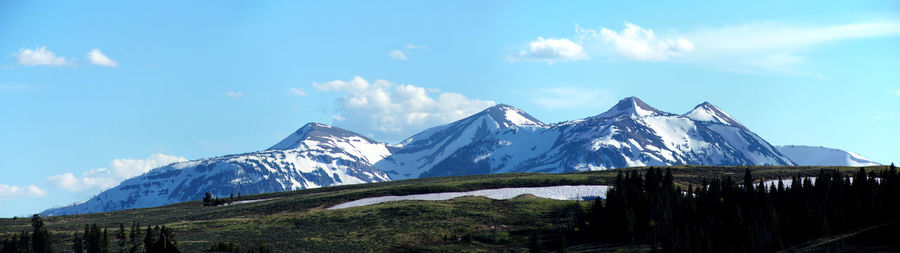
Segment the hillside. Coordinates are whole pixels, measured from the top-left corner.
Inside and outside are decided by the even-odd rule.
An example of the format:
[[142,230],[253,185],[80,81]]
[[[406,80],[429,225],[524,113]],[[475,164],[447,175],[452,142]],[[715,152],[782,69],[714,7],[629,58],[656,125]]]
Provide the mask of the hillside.
[[[57,248],[62,249],[71,239],[73,232],[80,231],[84,225],[93,223],[112,229],[122,223],[138,222],[141,226],[164,225],[175,232],[179,247],[187,252],[202,251],[217,242],[234,242],[243,247],[269,246],[277,252],[289,252],[298,249],[309,252],[328,251],[391,251],[404,249],[417,250],[476,250],[499,251],[506,248],[526,249],[531,231],[538,228],[550,231],[568,226],[565,218],[576,212],[575,201],[552,200],[523,196],[508,200],[492,200],[481,197],[466,197],[445,201],[415,201],[393,202],[336,210],[325,210],[330,206],[366,197],[442,192],[451,192],[510,187],[568,185],[611,184],[619,170],[606,170],[563,174],[519,173],[415,179],[242,196],[239,200],[247,203],[210,207],[203,206],[200,201],[190,201],[159,207],[90,214],[45,217],[44,221],[54,237]],[[798,175],[813,176],[822,168],[836,169],[849,174],[859,169],[852,167],[746,166],[733,167],[711,166],[671,166],[677,185],[695,184],[706,178],[729,176],[740,178],[745,169],[750,168],[755,176],[754,180],[768,180]],[[30,225],[29,219],[0,219],[0,238],[22,231]],[[585,246],[594,249],[618,246],[603,245]],[[886,166],[875,166],[867,170],[883,170]],[[620,169],[644,171],[646,167]],[[544,245],[557,244],[549,237]],[[586,209],[590,202],[581,202],[582,207]]]

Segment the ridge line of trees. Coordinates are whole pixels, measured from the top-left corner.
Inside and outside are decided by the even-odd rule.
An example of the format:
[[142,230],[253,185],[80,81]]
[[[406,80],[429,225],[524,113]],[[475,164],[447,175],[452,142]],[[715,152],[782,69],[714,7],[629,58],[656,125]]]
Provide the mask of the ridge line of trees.
[[217,206],[227,204],[238,200],[242,197],[239,191],[236,199],[234,194],[232,194],[227,198],[222,198],[214,197],[210,192],[206,192],[203,199],[202,198],[203,204],[203,206]]
[[[174,237],[174,232],[164,226],[147,226],[143,241],[139,240],[141,236],[141,230],[138,223],[132,221],[130,233],[126,233],[125,224],[120,223],[117,230],[112,235],[116,241],[115,253],[136,253],[141,252],[154,253],[158,252],[167,253],[175,253],[180,252],[177,248],[177,243]],[[0,253],[49,253],[57,251],[52,246],[52,238],[40,216],[35,214],[32,219],[32,232],[24,231],[20,234],[15,234],[10,238],[5,238],[0,246]],[[114,245],[110,242],[110,234],[107,228],[101,228],[96,224],[85,224],[83,232],[73,232],[72,237],[71,252],[80,253],[110,253]]]
[[652,168],[644,174],[634,171],[627,173],[620,171],[605,200],[597,199],[581,223],[590,225],[582,236],[593,242],[651,245],[651,249],[669,252],[772,252],[818,238],[857,231],[869,227],[885,224],[897,225],[900,215],[900,179],[895,166],[888,170],[867,173],[862,167],[852,178],[834,170],[820,170],[814,181],[798,176],[791,177],[791,186],[787,186],[780,180],[768,186],[762,181],[755,183],[750,169],[746,170],[742,182],[736,182],[731,177],[715,178],[710,181],[704,179],[701,186],[682,189],[674,185],[672,173],[668,168],[664,173],[658,168]]

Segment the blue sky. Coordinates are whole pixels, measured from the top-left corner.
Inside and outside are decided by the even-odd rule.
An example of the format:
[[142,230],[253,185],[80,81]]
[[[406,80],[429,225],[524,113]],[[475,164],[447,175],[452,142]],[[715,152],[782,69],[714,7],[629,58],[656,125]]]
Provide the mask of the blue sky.
[[156,1],[147,4],[117,1],[77,2],[4,1],[0,3],[0,207],[0,216],[24,215],[83,200],[124,179],[169,162],[266,149],[307,122],[325,122],[393,143],[429,126],[448,122],[498,102],[513,105],[546,122],[557,122],[600,114],[624,96],[636,96],[664,112],[683,113],[706,100],[715,104],[774,145],[797,144],[833,147],[855,152],[886,164],[899,158],[900,123],[900,3],[893,1],[849,1],[841,4],[816,1],[768,1],[752,5],[700,3],[461,1],[320,2]]

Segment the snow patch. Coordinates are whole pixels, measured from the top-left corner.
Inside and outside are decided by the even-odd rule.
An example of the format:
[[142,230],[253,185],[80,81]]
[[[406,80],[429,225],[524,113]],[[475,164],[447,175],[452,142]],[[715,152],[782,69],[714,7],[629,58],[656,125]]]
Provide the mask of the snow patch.
[[336,205],[327,209],[331,210],[370,205],[393,201],[420,200],[441,201],[466,196],[481,196],[500,200],[505,199],[509,199],[526,194],[531,194],[543,198],[562,200],[581,200],[597,198],[605,198],[610,186],[600,185],[579,185],[575,186],[528,187],[516,188],[511,188],[489,189],[464,192],[451,192],[409,195],[401,196],[384,196],[361,199]]
[[505,113],[504,115],[506,119],[507,120],[511,123],[515,125],[521,126],[524,125],[539,125],[539,124],[529,119],[522,115],[520,111],[518,109],[508,108],[504,108]]
[[822,147],[795,145],[788,145],[784,146],[777,146],[778,151],[788,157],[798,165],[809,166],[871,166],[880,164],[858,154],[838,149]]
[[249,200],[245,200],[232,202],[224,204],[224,206],[242,204],[253,203],[257,202],[273,200],[278,199],[282,198],[281,197],[277,197],[275,198],[259,199]]

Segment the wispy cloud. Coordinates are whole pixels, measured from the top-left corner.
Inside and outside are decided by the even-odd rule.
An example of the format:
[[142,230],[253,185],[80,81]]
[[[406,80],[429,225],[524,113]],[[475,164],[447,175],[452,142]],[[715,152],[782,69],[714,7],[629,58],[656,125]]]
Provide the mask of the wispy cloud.
[[303,89],[299,88],[290,88],[289,91],[292,94],[296,96],[305,96],[307,95]]
[[66,65],[70,62],[62,57],[57,57],[53,52],[46,49],[43,45],[42,47],[37,47],[34,49],[29,49],[25,48],[21,49],[16,53],[14,53],[14,57],[17,59],[18,64],[28,66],[39,66],[43,65],[54,66],[61,66]]
[[463,118],[495,104],[493,101],[488,101],[468,98],[458,93],[433,91],[423,87],[411,85],[397,85],[385,80],[368,81],[361,77],[357,76],[347,81],[339,80],[323,83],[313,83],[314,88],[324,91],[330,91],[343,93],[343,97],[338,102],[338,114],[333,117],[335,121],[352,130],[367,133],[374,133],[375,137],[395,139],[406,137],[427,127],[450,122]]
[[388,52],[388,56],[393,59],[400,60],[408,60],[408,59],[405,53],[399,50],[392,50]]
[[542,61],[551,64],[558,62],[564,62],[582,60],[588,59],[581,45],[568,39],[546,39],[542,37],[538,37],[535,41],[530,42],[527,49],[512,54],[509,58],[511,62],[524,61]]
[[96,65],[112,67],[116,67],[118,66],[117,62],[111,59],[100,51],[99,49],[93,49],[86,54],[88,59],[90,63]]
[[523,60],[528,59],[550,62],[598,57],[620,57],[627,60],[656,62],[665,61],[705,65],[709,67],[742,72],[768,72],[814,76],[822,76],[803,69],[809,53],[816,50],[821,50],[821,45],[848,40],[900,36],[900,20],[881,19],[835,24],[803,24],[766,21],[714,28],[698,28],[679,31],[672,30],[662,33],[626,21],[624,29],[620,30],[603,27],[596,29],[584,28],[576,24],[573,39],[539,39],[530,43],[530,47],[513,55],[513,59]]
[[16,91],[29,89],[34,87],[28,85],[14,85],[4,84],[0,84],[0,91]]
[[537,104],[551,110],[558,109],[587,108],[597,108],[606,106],[615,101],[613,96],[605,90],[579,87],[578,87],[569,86],[567,87],[557,87],[539,90],[535,93],[535,97],[532,101]]
[[900,35],[900,22],[889,20],[880,20],[826,25],[819,25],[793,24],[773,22],[764,22],[754,23],[710,29],[701,29],[683,35],[696,43],[696,50],[689,55],[684,57],[684,61],[712,65],[731,70],[742,70],[759,71],[820,77],[823,75],[804,69],[810,52],[820,49],[822,45],[848,40],[886,37]]
[[710,29],[700,29],[684,35],[697,44],[697,54],[702,56],[709,55],[728,55],[737,53],[758,52],[767,52],[805,49],[811,46],[829,42],[834,42],[842,40],[883,37],[900,35],[900,21],[890,20],[876,20],[841,24],[823,25],[792,24],[775,22],[761,22]]
[[24,187],[12,185],[0,184],[0,199],[25,198],[38,197],[46,195],[46,191],[34,185],[29,185]]
[[422,45],[408,44],[404,47],[407,49],[423,49],[427,50],[428,48],[429,47]]
[[407,44],[404,48],[400,49],[395,49],[388,51],[388,57],[392,59],[405,61],[409,60],[408,56],[415,53],[415,51],[426,50],[429,48],[424,45]]
[[878,120],[893,120],[895,117],[896,119],[896,113],[892,112],[888,113],[876,115],[873,117]]
[[898,90],[893,91],[893,94],[897,96],[900,96],[900,89],[896,89]]
[[244,95],[243,92],[237,91],[227,91],[226,90],[225,95],[233,98],[239,98],[243,96]]
[[[761,55],[747,58],[731,64],[732,71],[749,72],[746,70],[752,70],[776,73],[789,74],[822,78],[823,76],[819,74],[804,71],[800,70],[802,64],[806,62],[806,58],[788,53],[779,52],[765,55]],[[744,70],[733,69],[741,66],[745,66],[750,67]],[[730,66],[721,66],[727,68]]]
[[119,159],[115,159],[110,163],[109,168],[98,168],[83,172],[79,177],[70,172],[49,177],[47,180],[55,186],[62,189],[70,191],[101,190],[109,188],[117,185],[124,180],[130,178],[140,175],[152,169],[167,165],[176,162],[186,161],[185,157],[174,156],[163,154],[154,154],[145,159],[133,159],[129,158]]

